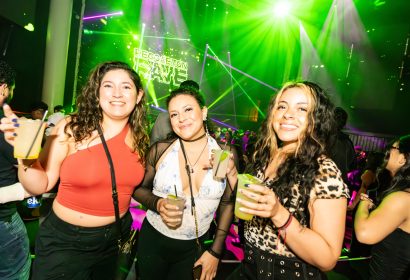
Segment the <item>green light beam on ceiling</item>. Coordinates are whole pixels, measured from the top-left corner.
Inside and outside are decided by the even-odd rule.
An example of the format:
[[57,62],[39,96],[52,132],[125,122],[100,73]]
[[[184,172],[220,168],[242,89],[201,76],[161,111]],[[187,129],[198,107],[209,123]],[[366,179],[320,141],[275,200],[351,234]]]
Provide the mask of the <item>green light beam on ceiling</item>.
[[[253,100],[246,91],[240,84],[237,80],[230,72],[227,68],[220,60],[213,50],[212,50],[210,46],[208,46],[208,48],[213,54],[217,60],[220,64],[231,77],[232,79],[235,83],[242,91],[255,108],[256,108],[263,118],[265,118],[265,114],[261,111],[259,107]],[[224,96],[229,93],[230,93],[232,89],[232,85],[228,90],[224,92]],[[215,104],[215,101],[210,105],[210,106]],[[218,100],[222,99],[220,98],[216,99]]]
[[152,102],[154,103],[156,107],[159,107],[158,99],[156,97],[156,93],[154,85],[152,80],[148,80],[145,84],[146,84],[147,91],[151,98],[152,98]]
[[184,41],[190,41],[190,39],[188,38],[183,38],[173,37],[157,36],[145,35],[144,38],[148,38],[161,39],[171,40]]
[[219,95],[217,99],[216,99],[208,106],[207,106],[209,110],[211,108],[222,99],[227,95],[231,93],[232,89],[236,86],[232,85],[228,87],[224,92]]
[[[142,50],[142,46],[145,32],[145,23],[142,24],[141,35],[141,41],[140,39],[139,49]],[[139,55],[135,66],[134,65],[134,69],[135,69],[137,73],[139,69]]]
[[216,116],[231,117],[238,117],[247,118],[250,116],[246,114],[246,115],[230,114],[216,113],[210,112],[208,113],[212,116]]
[[84,34],[89,35],[98,34],[107,35],[124,36],[129,36],[134,38],[135,34],[124,33],[112,32],[99,31],[95,30],[85,29],[83,31]]

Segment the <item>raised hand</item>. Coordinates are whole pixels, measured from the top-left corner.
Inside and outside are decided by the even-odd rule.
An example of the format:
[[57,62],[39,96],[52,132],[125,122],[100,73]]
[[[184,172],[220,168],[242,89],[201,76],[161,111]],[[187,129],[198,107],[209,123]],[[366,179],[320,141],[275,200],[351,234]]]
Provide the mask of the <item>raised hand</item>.
[[16,127],[18,127],[18,118],[14,113],[10,107],[9,105],[5,104],[3,106],[4,116],[1,120],[0,126],[0,130],[5,133],[4,134],[5,139],[9,144],[14,146],[14,139],[16,135]]

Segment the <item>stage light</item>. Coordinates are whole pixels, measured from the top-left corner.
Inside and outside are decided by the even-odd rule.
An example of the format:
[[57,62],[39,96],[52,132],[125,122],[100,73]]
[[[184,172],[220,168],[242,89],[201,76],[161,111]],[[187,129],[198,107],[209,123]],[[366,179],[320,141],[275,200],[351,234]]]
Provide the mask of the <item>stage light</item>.
[[24,26],[25,29],[32,32],[33,30],[34,32],[34,27],[32,23],[28,23],[28,24]]
[[277,2],[273,8],[273,13],[276,17],[283,18],[290,14],[291,6],[289,2],[282,1],[282,2]]
[[88,29],[84,29],[83,32],[84,34],[89,35],[93,34],[93,31]]

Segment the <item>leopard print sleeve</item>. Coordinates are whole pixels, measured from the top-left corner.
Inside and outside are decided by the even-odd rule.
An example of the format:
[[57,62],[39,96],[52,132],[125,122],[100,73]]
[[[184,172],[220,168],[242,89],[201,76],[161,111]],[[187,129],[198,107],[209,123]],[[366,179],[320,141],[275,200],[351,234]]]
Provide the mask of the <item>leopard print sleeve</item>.
[[334,162],[329,158],[323,156],[318,159],[320,167],[319,172],[315,180],[315,186],[312,190],[311,194],[311,198],[322,199],[328,199],[349,198],[349,191],[347,186],[342,179],[342,175],[340,171]]

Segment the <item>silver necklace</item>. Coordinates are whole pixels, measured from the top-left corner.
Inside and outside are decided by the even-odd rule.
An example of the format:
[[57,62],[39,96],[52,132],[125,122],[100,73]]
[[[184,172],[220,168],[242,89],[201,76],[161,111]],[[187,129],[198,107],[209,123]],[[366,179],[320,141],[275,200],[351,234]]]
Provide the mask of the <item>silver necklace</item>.
[[188,156],[187,155],[188,164],[190,168],[190,173],[194,173],[194,168],[199,161],[199,160],[201,157],[208,143],[208,139],[207,139],[205,144],[203,148],[198,157],[193,165],[191,163]]

